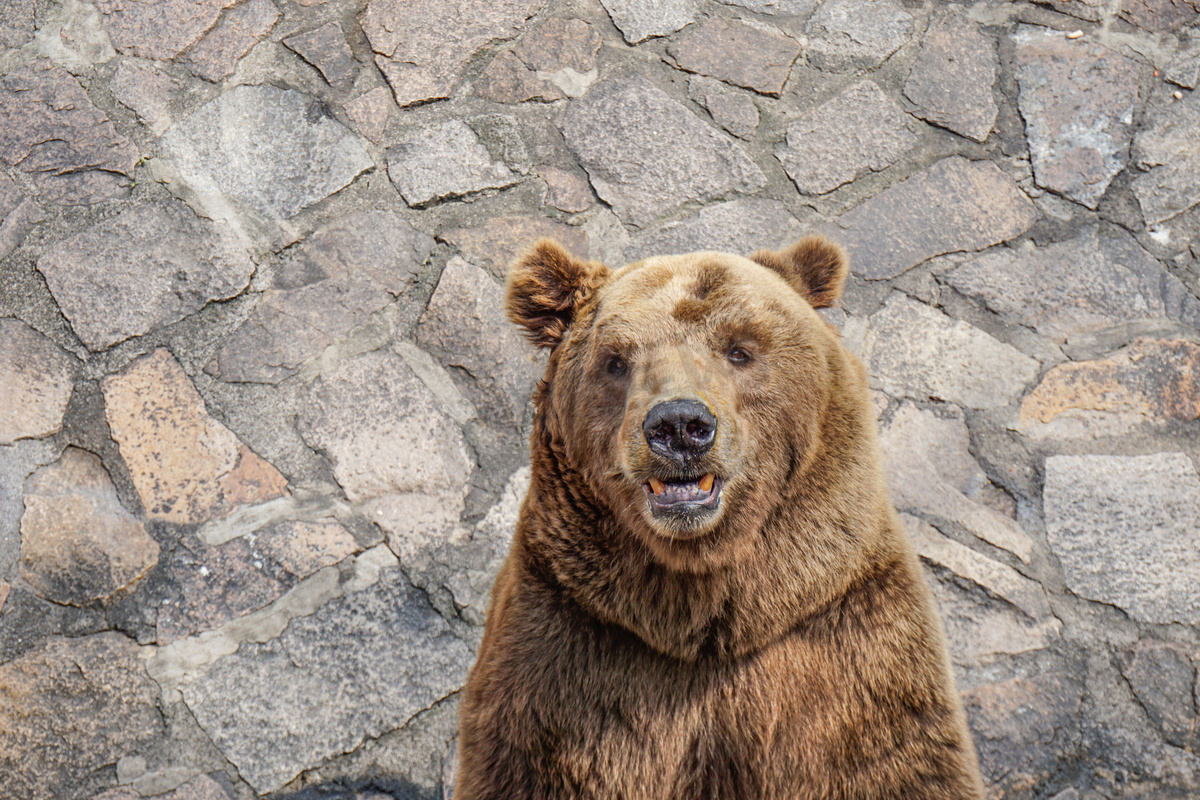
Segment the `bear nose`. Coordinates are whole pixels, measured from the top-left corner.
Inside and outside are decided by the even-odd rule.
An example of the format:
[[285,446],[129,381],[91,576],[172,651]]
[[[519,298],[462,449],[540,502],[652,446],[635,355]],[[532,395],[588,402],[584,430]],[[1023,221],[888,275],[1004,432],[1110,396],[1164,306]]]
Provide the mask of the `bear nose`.
[[713,444],[718,423],[717,419],[704,404],[694,400],[677,399],[660,403],[651,409],[643,424],[643,432],[652,451],[662,456],[682,464],[707,452]]

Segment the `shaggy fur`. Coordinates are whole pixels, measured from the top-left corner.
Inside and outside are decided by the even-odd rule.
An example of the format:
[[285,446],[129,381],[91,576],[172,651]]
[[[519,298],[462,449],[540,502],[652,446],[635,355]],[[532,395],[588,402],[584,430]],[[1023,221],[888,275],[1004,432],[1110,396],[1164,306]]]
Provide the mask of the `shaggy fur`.
[[[847,800],[958,800],[983,796],[976,759],[950,672],[941,629],[915,555],[884,489],[864,368],[813,309],[836,302],[848,269],[840,247],[811,236],[790,249],[743,258],[716,252],[646,259],[611,273],[603,265],[576,260],[554,242],[542,240],[510,269],[507,303],[511,318],[552,355],[535,400],[531,483],[508,558],[496,582],[481,650],[463,696],[457,800],[513,798]],[[700,403],[719,420],[711,449],[687,463],[667,460],[648,446],[642,423],[657,404],[682,398]],[[697,513],[651,513],[655,482],[685,482],[714,474],[720,505]]]

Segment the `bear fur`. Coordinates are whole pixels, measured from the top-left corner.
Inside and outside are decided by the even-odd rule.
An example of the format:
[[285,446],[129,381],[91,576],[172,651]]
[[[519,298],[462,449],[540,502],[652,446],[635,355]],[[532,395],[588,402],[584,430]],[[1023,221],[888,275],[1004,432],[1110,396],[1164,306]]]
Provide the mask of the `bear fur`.
[[541,240],[510,268],[506,308],[535,344],[552,351],[536,395],[531,446],[532,481],[507,559],[495,583],[482,645],[463,695],[456,800],[562,799],[958,800],[983,797],[976,757],[951,674],[941,627],[917,558],[884,488],[865,370],[815,310],[836,303],[849,269],[842,249],[821,237],[808,237],[789,249],[746,257],[710,252],[645,259],[615,271],[574,257],[552,240]]

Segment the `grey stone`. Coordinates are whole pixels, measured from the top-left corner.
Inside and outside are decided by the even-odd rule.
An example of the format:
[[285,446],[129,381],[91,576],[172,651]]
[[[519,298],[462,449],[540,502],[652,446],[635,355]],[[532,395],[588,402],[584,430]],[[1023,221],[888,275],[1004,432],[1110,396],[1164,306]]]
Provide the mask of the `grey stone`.
[[954,12],[948,14],[926,33],[921,51],[903,88],[905,96],[917,106],[916,114],[927,121],[979,142],[986,141],[998,114],[998,108],[992,93],[998,64],[995,43],[980,32],[976,24],[960,13]]
[[1020,235],[1031,227],[1040,215],[1032,201],[993,162],[972,162],[956,156],[941,161],[842,214],[828,232],[848,249],[853,272],[869,280],[890,279],[939,254],[980,250]]
[[501,103],[513,104],[532,100],[551,101],[565,99],[565,95],[554,85],[538,77],[536,72],[530,69],[511,51],[500,51],[475,82],[474,89],[476,95],[485,99]]
[[512,50],[530,69],[543,72],[556,72],[563,69],[571,69],[578,73],[587,73],[596,67],[596,55],[602,43],[602,38],[591,25],[580,19],[550,18],[523,37]]
[[326,225],[314,232],[293,254],[278,277],[275,288],[267,290],[252,313],[223,346],[218,355],[218,370],[222,380],[276,383],[296,373],[303,363],[317,356],[405,292],[423,266],[434,247],[434,240],[389,211],[359,211]]
[[707,108],[712,118],[726,130],[739,138],[750,139],[756,131],[760,120],[758,107],[752,98],[714,79],[701,76],[696,76],[689,81],[689,97]]
[[1200,128],[1200,93],[1192,92],[1184,100],[1160,105],[1149,114],[1147,122],[1140,130],[1134,142],[1134,153],[1137,165],[1148,172],[1133,179],[1132,189],[1140,204],[1145,222],[1151,226],[1161,223],[1196,205],[1200,200],[1200,145],[1193,133]]
[[806,53],[809,64],[821,70],[836,73],[866,71],[880,64],[911,39],[914,31],[913,19],[896,0],[828,0],[819,5],[804,28],[810,40]]
[[1060,341],[1077,332],[1099,329],[1118,323],[1156,317],[1173,319],[1200,327],[1200,303],[1126,232],[1100,236],[1094,227],[1073,239],[1039,248],[996,249],[967,262],[947,274],[946,281],[957,290],[980,300],[986,307],[1008,321],[1029,326],[1041,334]]
[[520,427],[532,391],[545,369],[545,361],[508,320],[504,308],[503,290],[486,271],[456,257],[447,264],[426,310],[420,319],[416,332],[416,342],[440,360],[485,419],[516,428]]
[[790,16],[805,16],[811,13],[817,5],[817,0],[720,0],[723,4],[736,7],[744,8],[753,12],[767,15]]
[[1018,104],[1026,126],[1036,184],[1095,209],[1113,177],[1126,166],[1133,131],[1132,116],[1138,97],[1138,63],[1098,44],[1068,40],[1062,32],[1022,24],[1013,36],[1015,47],[1015,71],[1019,89]]
[[222,192],[271,219],[288,218],[350,184],[358,174],[374,164],[363,141],[329,116],[321,103],[298,92],[264,85],[235,87],[170,127],[159,141],[166,158],[172,160],[181,177],[200,192]]
[[124,636],[112,632],[77,638],[52,637],[36,648],[0,666],[0,685],[5,689],[5,702],[0,704],[0,797],[83,797],[96,790],[96,773],[127,753],[155,740],[163,733],[163,722],[157,707],[158,689],[147,673],[136,644]]
[[357,75],[359,66],[353,55],[340,25],[336,22],[329,22],[319,28],[283,39],[282,43],[318,70],[330,85],[345,92],[351,88]]
[[358,18],[376,56],[376,63],[391,87],[397,104],[403,106],[449,96],[474,54],[487,44],[513,38],[519,34],[527,20],[545,5],[545,0],[507,0],[463,6],[450,13],[441,0],[370,0]]
[[1121,656],[1121,669],[1135,695],[1151,720],[1162,732],[1166,740],[1175,746],[1194,750],[1200,743],[1200,734],[1195,691],[1197,675],[1195,659],[1200,656],[1200,651],[1179,644],[1143,639]]
[[824,194],[866,173],[885,169],[916,144],[919,138],[911,131],[909,118],[871,81],[865,79],[792,122],[787,129],[785,142],[776,147],[775,154],[800,192],[807,194]]
[[776,249],[800,238],[804,232],[802,226],[780,201],[755,198],[746,198],[705,207],[696,215],[652,230],[635,239],[624,251],[625,260],[632,261],[650,256],[701,251],[717,251],[748,255],[760,249]]
[[1200,621],[1200,553],[1195,540],[1200,527],[1200,480],[1190,459],[1182,453],[1159,453],[1145,456],[1052,456],[1046,459],[1046,475],[1043,502],[1049,544],[1062,565],[1068,589],[1083,597],[1118,606],[1140,621],[1165,624],[1177,622],[1191,625]]
[[95,602],[108,603],[128,593],[158,563],[159,545],[147,532],[144,525],[121,506],[111,479],[96,456],[74,447],[65,449],[60,461],[36,471],[25,483],[24,513],[21,522],[21,573],[24,580],[39,596],[64,605],[85,606]]
[[233,6],[238,0],[157,0],[151,3],[140,0],[94,0],[94,5],[103,16],[102,25],[116,49],[125,54],[165,61],[177,56],[194,43],[215,25],[222,10]]
[[388,152],[388,174],[403,198],[411,206],[421,206],[440,199],[458,197],[490,189],[504,188],[518,182],[520,178],[501,161],[495,160],[473,131],[462,120],[452,119],[437,127],[417,132]]
[[1,0],[0,5],[0,48],[13,48],[20,47],[33,37],[34,30],[36,6],[24,0]]
[[75,358],[36,331],[16,319],[0,319],[0,445],[8,445],[19,439],[47,436],[61,430],[65,411],[79,372],[79,365]]
[[697,14],[694,0],[600,0],[615,25],[629,44],[636,44],[652,37],[669,35],[692,22]]
[[32,226],[44,219],[44,215],[35,203],[24,195],[8,176],[0,174],[0,261],[21,245]]
[[[19,556],[20,540],[20,519],[24,511],[24,483],[26,478],[38,468],[54,461],[60,456],[63,446],[51,440],[31,440],[25,439],[11,445],[0,445],[0,575],[10,576]],[[11,656],[5,646],[4,637],[0,637],[0,662]]]
[[224,80],[233,74],[240,59],[263,37],[271,30],[280,15],[278,8],[269,0],[250,0],[228,10],[214,27],[180,61],[199,77],[214,83]]
[[243,644],[237,653],[219,660],[183,684],[180,690],[197,720],[252,787],[261,793],[277,790],[302,771],[318,765],[324,759],[355,749],[365,738],[375,738],[396,729],[461,686],[473,659],[471,649],[454,635],[445,621],[431,608],[423,594],[409,585],[399,568],[387,568],[374,586],[326,604],[310,616],[293,619],[281,636],[261,644]]
[[961,321],[954,320],[937,310],[897,293],[890,298],[882,309],[871,317],[861,350],[871,372],[889,395],[922,399],[942,399],[971,408],[1000,408],[1015,402],[1038,375],[1039,363],[1012,347]]
[[371,89],[358,97],[345,103],[343,107],[361,134],[377,144],[382,137],[393,103],[387,89],[381,86]]
[[316,381],[297,422],[300,433],[308,444],[325,452],[333,463],[334,475],[350,500],[366,515],[387,532],[389,547],[403,558],[420,548],[461,534],[459,522],[473,465],[462,431],[437,405],[437,400],[400,356],[382,350],[347,359]]
[[965,667],[976,667],[989,664],[1001,656],[1028,653],[1049,647],[1060,639],[1062,626],[1060,621],[1052,617],[1034,620],[1002,603],[988,602],[979,593],[959,585],[950,575],[943,580],[930,574],[929,581],[933,596],[946,633],[947,643],[953,664]]
[[667,45],[666,50],[672,62],[681,69],[714,78],[765,94],[778,97],[801,50],[800,43],[776,29],[763,25],[715,17],[706,21],[682,38]]
[[1154,33],[1168,33],[1173,32],[1190,23],[1195,22],[1200,15],[1200,9],[1193,0],[1120,0],[1120,16],[1135,25]]
[[118,342],[175,322],[202,308],[208,301],[233,297],[246,287],[255,266],[228,225],[202,220],[179,202],[167,201],[136,206],[53,246],[38,260],[37,266],[76,334],[92,350],[102,350]]
[[575,153],[586,170],[598,195],[611,205],[623,222],[640,227],[690,201],[705,201],[735,193],[755,191],[767,183],[763,174],[738,146],[695,117],[690,111],[639,76],[597,84],[584,97],[571,101],[559,124],[568,147]]
[[113,76],[110,87],[114,97],[120,102],[135,112],[141,120],[148,124],[152,125],[164,117],[171,99],[171,93],[178,88],[177,82],[170,76],[146,64],[131,60],[124,60],[118,66]]
[[559,223],[545,217],[517,215],[490,216],[482,224],[469,228],[459,228],[442,231],[437,238],[456,246],[466,259],[489,270],[496,279],[502,282],[506,279],[508,266],[531,247],[537,239],[545,237],[557,240],[579,258],[587,258],[589,250],[589,238],[584,229]]
[[1194,89],[1200,86],[1200,37],[1196,36],[1194,31],[1188,43],[1183,45],[1177,50],[1164,70],[1163,74],[1165,79],[1185,88]]
[[92,102],[75,78],[47,62],[36,61],[13,70],[0,79],[0,159],[30,175],[43,199],[53,202],[72,205],[95,203],[128,195],[130,182],[139,155],[136,146],[115,130],[111,122]]
[[576,213],[584,211],[591,207],[593,203],[590,188],[587,182],[573,173],[550,165],[540,165],[534,168],[535,173],[546,183],[547,189],[543,200],[544,204],[569,213]]

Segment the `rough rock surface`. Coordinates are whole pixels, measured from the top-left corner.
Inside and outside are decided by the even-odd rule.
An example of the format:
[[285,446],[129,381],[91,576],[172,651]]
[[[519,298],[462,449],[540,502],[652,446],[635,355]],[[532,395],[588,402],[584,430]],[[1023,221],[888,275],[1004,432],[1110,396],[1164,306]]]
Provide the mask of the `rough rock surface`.
[[255,44],[271,30],[280,15],[279,10],[271,0],[250,0],[228,10],[196,46],[191,48],[182,60],[195,75],[211,82],[223,81],[234,73],[237,63]]
[[1134,153],[1137,165],[1148,172],[1134,179],[1132,187],[1148,226],[1166,221],[1200,202],[1200,144],[1188,132],[1200,124],[1200,97],[1193,91],[1182,101],[1160,106],[1150,114],[1149,124],[1138,133],[1134,141]]
[[624,250],[624,257],[630,261],[656,254],[708,250],[730,252],[748,256],[759,249],[777,248],[798,239],[804,232],[802,226],[783,204],[777,201],[754,198],[746,198],[707,207],[694,216],[677,221],[649,231],[636,239]]
[[344,106],[348,115],[362,135],[373,142],[378,143],[383,136],[393,103],[385,87],[375,87],[356,98],[347,102]]
[[767,26],[720,18],[714,18],[697,27],[683,38],[669,44],[666,49],[671,61],[679,68],[772,96],[780,96],[793,64],[802,50],[795,39]]
[[505,281],[508,266],[539,238],[546,237],[556,239],[581,259],[588,256],[588,236],[582,229],[562,224],[545,217],[531,216],[501,216],[490,218],[476,227],[451,229],[441,232],[438,238],[455,246],[471,262],[488,269],[497,280]]
[[19,439],[44,436],[59,432],[79,369],[76,359],[27,325],[15,319],[0,319],[0,445],[8,445]]
[[951,12],[929,29],[925,37],[922,49],[904,85],[904,95],[917,106],[916,114],[925,120],[978,142],[986,141],[996,120],[999,110],[992,93],[998,65],[995,44],[981,33],[977,25],[959,12]]
[[896,0],[828,0],[819,4],[807,23],[805,31],[810,40],[806,53],[809,64],[819,69],[836,73],[865,71],[876,67],[912,38],[914,28],[913,19]]
[[592,206],[593,202],[589,186],[586,181],[572,173],[550,165],[541,165],[535,168],[536,173],[548,186],[543,200],[544,204],[568,213],[583,212]]
[[954,664],[966,668],[985,666],[1009,656],[1033,652],[1050,647],[1060,638],[1062,626],[1060,621],[1052,617],[1033,621],[1025,614],[1000,603],[980,602],[981,591],[965,588],[952,574],[942,578],[930,576],[931,589],[945,628],[950,655]]
[[388,153],[388,174],[403,198],[411,206],[418,207],[436,200],[463,196],[489,189],[505,188],[521,179],[501,161],[495,159],[469,126],[459,120],[450,120],[433,129],[419,131]]
[[475,93],[480,97],[496,102],[512,104],[520,103],[530,100],[551,101],[564,99],[565,95],[554,85],[538,77],[536,72],[526,67],[512,51],[501,51],[481,74],[474,86]]
[[689,97],[704,106],[715,121],[731,134],[743,139],[753,138],[760,121],[760,113],[754,100],[746,94],[730,87],[720,81],[702,76],[695,76],[689,82]]
[[694,0],[600,0],[615,25],[629,44],[636,44],[652,37],[666,36],[679,30],[693,21],[697,10]]
[[178,89],[179,85],[173,78],[149,65],[128,60],[120,63],[117,67],[111,86],[114,98],[132,110],[143,120],[152,126],[165,116],[170,102],[172,92]]
[[[706,200],[736,192],[753,192],[766,184],[763,173],[738,146],[704,124],[680,104],[639,76],[596,85],[583,97],[571,102],[559,125],[568,146],[579,157],[598,195],[611,205],[621,220],[639,227],[691,200]],[[661,130],[672,130],[672,137],[662,137]]]
[[6,257],[24,241],[26,235],[32,226],[45,218],[35,203],[24,195],[11,179],[4,175],[0,175],[0,261]]
[[114,47],[123,53],[150,59],[167,60],[179,55],[214,26],[223,10],[236,4],[237,0],[156,0],[152,3],[141,0],[97,0],[94,4],[103,17],[102,24]]
[[532,71],[554,72],[564,69],[571,69],[578,73],[586,73],[596,67],[596,55],[604,41],[591,24],[579,19],[550,18],[521,38],[512,50]]
[[348,91],[353,84],[358,71],[358,66],[340,25],[336,22],[329,22],[321,27],[283,39],[282,43],[320,71],[325,80],[333,87],[342,91]]
[[1194,691],[1197,684],[1196,662],[1200,657],[1200,649],[1149,639],[1143,639],[1123,654],[1121,669],[1138,700],[1152,721],[1162,732],[1168,742],[1178,747],[1193,749],[1200,744],[1199,719]]

